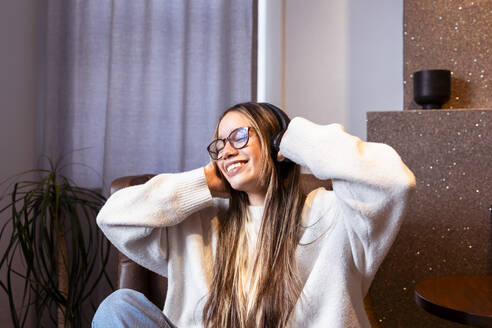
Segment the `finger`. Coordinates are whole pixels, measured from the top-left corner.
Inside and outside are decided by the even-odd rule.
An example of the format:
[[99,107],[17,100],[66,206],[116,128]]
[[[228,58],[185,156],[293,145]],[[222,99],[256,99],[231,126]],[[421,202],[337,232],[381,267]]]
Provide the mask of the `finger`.
[[277,161],[280,162],[284,160],[286,158],[279,152],[277,155]]

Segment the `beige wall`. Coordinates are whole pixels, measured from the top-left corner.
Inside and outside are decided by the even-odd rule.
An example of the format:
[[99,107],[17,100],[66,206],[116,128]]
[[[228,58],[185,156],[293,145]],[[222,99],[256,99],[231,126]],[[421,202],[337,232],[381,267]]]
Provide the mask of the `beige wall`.
[[[38,18],[39,8],[36,1],[22,0],[0,1],[0,150],[0,181],[20,171],[34,168],[34,110],[36,95],[36,71]],[[10,314],[6,294],[1,290],[0,295],[0,325],[4,327],[10,327]],[[0,239],[0,250],[4,250],[5,238]],[[3,195],[5,186],[1,185],[0,191]],[[0,205],[5,203],[0,201]]]
[[[347,119],[346,87],[347,83],[347,37],[346,14],[347,6],[345,1],[336,1],[314,0],[307,1],[287,0],[260,0],[260,23],[264,21],[264,27],[259,29],[265,33],[266,37],[260,36],[259,53],[265,53],[264,57],[259,59],[259,101],[269,101],[283,107],[291,117],[302,116],[320,123],[335,121],[346,125]],[[260,81],[263,75],[265,81]]]
[[264,32],[264,41],[259,43],[259,100],[272,102],[283,106],[290,116],[302,116],[322,124],[337,122],[342,124],[352,133],[364,139],[366,138],[366,112],[372,110],[400,110],[403,105],[403,43],[402,39],[403,19],[403,1],[385,0],[368,1],[362,0],[311,0],[307,1],[289,0],[260,0],[260,21],[265,23],[258,30]]
[[403,0],[350,0],[348,13],[349,35],[349,67],[348,104],[349,118],[348,131],[362,138],[366,140],[366,112],[371,111],[403,110]]
[[325,124],[332,122],[337,122],[344,125],[348,124],[347,91],[347,71],[348,51],[347,44],[348,36],[347,13],[347,1],[329,1],[323,0],[307,1],[287,0],[285,14],[286,23],[285,68],[285,104],[292,116],[303,116],[318,123]]

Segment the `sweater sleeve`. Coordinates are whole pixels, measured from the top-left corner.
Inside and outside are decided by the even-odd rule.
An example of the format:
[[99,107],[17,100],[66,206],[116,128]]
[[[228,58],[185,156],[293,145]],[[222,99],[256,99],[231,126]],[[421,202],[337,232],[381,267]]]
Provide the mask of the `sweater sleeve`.
[[123,253],[136,262],[162,275],[167,276],[166,262],[168,257],[167,250],[167,227],[176,225],[200,210],[213,205],[213,200],[207,185],[203,169],[203,167],[195,170],[176,174],[158,174],[144,184],[128,187],[117,191],[109,198],[101,209],[97,217],[97,223],[108,239]]
[[336,205],[337,220],[342,220],[346,227],[355,265],[359,271],[371,280],[398,233],[402,218],[410,195],[415,186],[415,178],[412,172],[408,169],[394,149],[385,144],[366,142],[345,132],[343,126],[336,124],[322,126],[296,116],[290,123],[281,141],[280,152],[286,157],[300,165],[306,167],[319,179],[332,179]]

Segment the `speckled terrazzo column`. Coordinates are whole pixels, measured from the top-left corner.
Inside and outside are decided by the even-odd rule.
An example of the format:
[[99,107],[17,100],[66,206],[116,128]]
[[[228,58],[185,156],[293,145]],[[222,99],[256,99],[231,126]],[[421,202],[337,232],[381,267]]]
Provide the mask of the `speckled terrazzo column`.
[[383,327],[433,327],[466,327],[428,314],[416,305],[414,299],[414,284],[425,279],[444,275],[463,274],[492,274],[492,239],[489,207],[492,203],[492,110],[456,109],[452,110],[411,110],[388,112],[368,112],[368,141],[387,143],[396,149],[404,161],[415,174],[417,182],[417,190],[411,202],[408,213],[396,241],[380,269],[371,288],[370,293],[376,317]]
[[440,0],[406,0],[404,4],[404,105],[405,109],[413,109],[421,107],[413,102],[413,73],[423,69],[446,69],[452,71],[451,100],[442,108],[492,108],[492,1],[488,0],[476,1]]

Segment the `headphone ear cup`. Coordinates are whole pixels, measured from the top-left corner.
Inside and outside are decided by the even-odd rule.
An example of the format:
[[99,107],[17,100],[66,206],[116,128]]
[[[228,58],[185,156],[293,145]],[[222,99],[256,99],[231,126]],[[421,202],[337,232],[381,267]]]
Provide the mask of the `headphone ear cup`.
[[[272,159],[277,163],[277,155],[280,150],[280,142],[290,120],[287,114],[282,110],[276,106],[269,103],[260,103],[269,109],[273,113],[277,119],[281,127],[281,131],[273,135],[270,146],[271,150]],[[286,163],[292,162],[286,158],[281,162]]]
[[277,156],[280,151],[280,145],[282,138],[283,135],[285,131],[281,131],[273,136],[272,138],[271,147],[271,151],[272,157],[275,163],[284,163],[285,164],[293,162],[287,158],[285,158],[280,162],[277,160]]
[[281,135],[284,133],[277,133],[272,137],[271,146],[271,150],[272,156],[275,162],[277,159],[277,154],[279,153],[280,147]]

